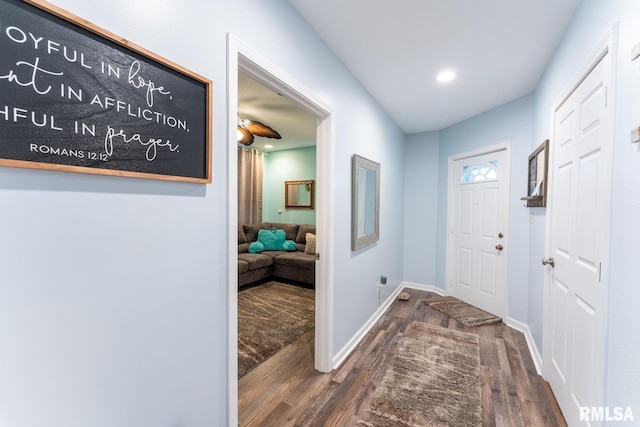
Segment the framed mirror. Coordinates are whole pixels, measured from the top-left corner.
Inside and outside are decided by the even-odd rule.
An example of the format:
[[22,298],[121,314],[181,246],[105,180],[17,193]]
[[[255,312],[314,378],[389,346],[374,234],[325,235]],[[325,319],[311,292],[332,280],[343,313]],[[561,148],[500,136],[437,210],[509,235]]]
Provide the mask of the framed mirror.
[[380,164],[357,155],[353,155],[352,160],[352,250],[356,250],[373,243],[379,239],[379,205],[380,183]]
[[314,180],[302,180],[298,181],[285,181],[285,208],[289,209],[293,208],[300,209],[314,209]]

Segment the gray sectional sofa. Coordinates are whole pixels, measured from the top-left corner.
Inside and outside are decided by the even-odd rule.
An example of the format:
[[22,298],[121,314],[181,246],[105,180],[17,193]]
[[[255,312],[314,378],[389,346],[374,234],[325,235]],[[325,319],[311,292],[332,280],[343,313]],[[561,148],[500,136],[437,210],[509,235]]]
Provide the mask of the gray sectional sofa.
[[[310,285],[315,285],[315,248],[307,247],[306,237],[307,233],[315,234],[315,225],[301,224],[289,224],[264,222],[257,224],[246,224],[238,226],[238,287],[243,286],[269,278],[290,280]],[[260,253],[249,253],[250,244],[258,240],[258,233],[260,229],[269,230],[273,228],[285,230],[286,240],[293,240],[296,244],[297,251],[277,251],[267,250]]]

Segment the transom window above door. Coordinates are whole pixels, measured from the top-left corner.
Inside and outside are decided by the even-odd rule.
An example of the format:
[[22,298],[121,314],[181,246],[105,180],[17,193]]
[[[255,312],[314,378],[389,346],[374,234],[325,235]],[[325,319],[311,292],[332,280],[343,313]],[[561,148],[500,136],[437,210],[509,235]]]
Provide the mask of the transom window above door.
[[489,181],[497,179],[497,173],[498,161],[494,160],[487,163],[463,166],[462,171],[462,183],[471,183],[483,181]]

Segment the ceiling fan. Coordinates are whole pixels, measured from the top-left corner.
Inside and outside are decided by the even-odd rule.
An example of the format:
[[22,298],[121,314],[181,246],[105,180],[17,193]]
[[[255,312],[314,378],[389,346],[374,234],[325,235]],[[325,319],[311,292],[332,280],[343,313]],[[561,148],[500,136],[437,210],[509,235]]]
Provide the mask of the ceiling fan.
[[277,139],[281,139],[281,135],[279,133],[268,126],[260,122],[248,119],[242,119],[238,116],[237,120],[238,142],[248,146],[252,145],[254,141],[254,136],[258,136]]

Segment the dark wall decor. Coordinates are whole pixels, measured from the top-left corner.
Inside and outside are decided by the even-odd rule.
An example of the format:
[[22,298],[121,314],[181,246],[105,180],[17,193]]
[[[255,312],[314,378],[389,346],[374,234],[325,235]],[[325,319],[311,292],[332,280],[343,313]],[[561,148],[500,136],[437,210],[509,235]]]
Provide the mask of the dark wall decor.
[[314,191],[314,180],[300,180],[296,181],[285,181],[285,208],[290,209],[314,209],[315,196]]
[[549,154],[549,140],[545,140],[542,144],[535,149],[530,155],[528,161],[528,171],[527,196],[520,198],[526,202],[526,207],[546,207],[547,195],[548,168]]
[[42,0],[0,0],[0,165],[8,166],[205,183],[211,181],[211,114],[212,86],[211,81]]

